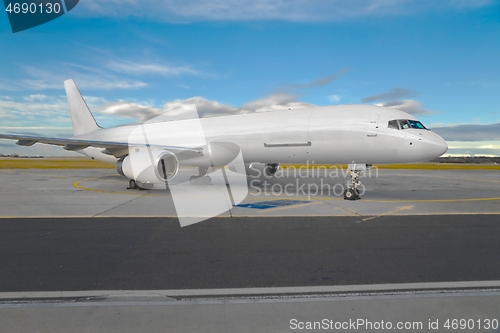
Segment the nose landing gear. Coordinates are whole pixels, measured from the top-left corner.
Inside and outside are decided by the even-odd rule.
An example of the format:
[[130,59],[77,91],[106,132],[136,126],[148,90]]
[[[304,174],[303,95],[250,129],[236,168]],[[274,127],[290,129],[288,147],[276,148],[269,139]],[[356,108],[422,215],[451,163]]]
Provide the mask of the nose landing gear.
[[360,200],[360,192],[357,187],[361,185],[360,179],[361,175],[365,173],[367,168],[371,168],[371,164],[349,164],[348,167],[350,178],[347,183],[346,188],[344,192],[344,200]]

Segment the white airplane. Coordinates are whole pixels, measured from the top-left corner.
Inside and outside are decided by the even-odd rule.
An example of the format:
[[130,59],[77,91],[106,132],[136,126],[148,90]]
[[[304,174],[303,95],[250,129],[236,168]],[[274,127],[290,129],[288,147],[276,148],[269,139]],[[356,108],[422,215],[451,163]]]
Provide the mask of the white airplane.
[[[28,146],[38,143],[57,145],[97,160],[116,164],[117,172],[128,178],[130,188],[147,188],[149,184],[165,183],[176,177],[181,166],[198,167],[199,174],[190,178],[193,183],[205,183],[207,170],[211,167],[224,167],[241,152],[246,166],[252,168],[259,164],[267,176],[273,176],[283,163],[304,164],[313,161],[318,164],[349,164],[350,180],[344,194],[345,199],[354,200],[359,198],[359,174],[372,164],[408,163],[433,159],[445,153],[448,148],[446,142],[438,135],[427,129],[423,124],[410,114],[390,108],[368,105],[345,105],[266,112],[208,118],[153,122],[140,125],[120,126],[106,129],[99,127],[73,80],[66,80],[64,84],[68,100],[74,136],[70,138],[59,138],[24,135],[0,134],[0,138],[18,140],[17,145]],[[131,154],[138,160],[146,161],[152,166],[139,174],[132,169]],[[201,142],[192,133],[193,128],[199,128],[200,122],[207,142]],[[147,142],[143,140],[147,132]]]

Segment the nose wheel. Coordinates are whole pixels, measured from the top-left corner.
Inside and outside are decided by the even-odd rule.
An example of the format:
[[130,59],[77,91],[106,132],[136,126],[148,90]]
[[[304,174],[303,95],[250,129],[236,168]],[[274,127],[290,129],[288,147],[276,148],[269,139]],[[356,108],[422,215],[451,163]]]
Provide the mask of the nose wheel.
[[357,189],[346,189],[344,193],[344,199],[347,200],[356,200],[360,199],[360,191]]

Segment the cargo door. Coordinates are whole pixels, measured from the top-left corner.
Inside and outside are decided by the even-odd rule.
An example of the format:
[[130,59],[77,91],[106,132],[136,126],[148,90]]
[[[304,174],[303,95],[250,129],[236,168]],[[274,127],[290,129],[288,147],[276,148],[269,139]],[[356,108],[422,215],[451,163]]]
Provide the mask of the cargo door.
[[368,127],[367,136],[370,137],[376,137],[378,133],[378,126],[379,114],[373,113],[370,116]]

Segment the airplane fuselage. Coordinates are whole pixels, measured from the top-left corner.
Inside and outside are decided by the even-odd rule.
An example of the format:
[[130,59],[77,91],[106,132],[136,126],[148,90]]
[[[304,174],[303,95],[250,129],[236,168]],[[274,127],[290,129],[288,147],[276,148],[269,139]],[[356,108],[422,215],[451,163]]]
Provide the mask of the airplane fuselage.
[[[380,164],[413,162],[432,159],[441,155],[447,150],[446,142],[438,135],[424,128],[395,129],[388,126],[389,121],[401,119],[416,120],[416,118],[404,112],[389,108],[366,105],[341,105],[336,106],[266,112],[196,119],[158,122],[148,122],[142,125],[123,126],[107,129],[101,129],[75,138],[110,141],[108,140],[133,143],[141,138],[134,137],[138,126],[142,126],[140,133],[147,133],[148,143],[152,145],[165,145],[187,147],[203,146],[208,142],[231,142],[239,146],[246,163],[258,162],[267,163],[340,163],[367,163]],[[100,148],[85,148],[81,153],[102,161],[116,162],[116,157],[104,154]],[[204,136],[198,130],[201,126]]]

